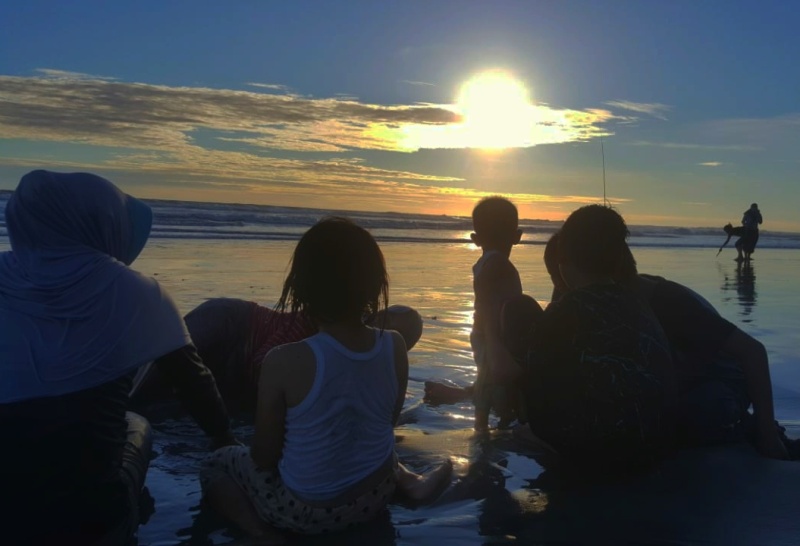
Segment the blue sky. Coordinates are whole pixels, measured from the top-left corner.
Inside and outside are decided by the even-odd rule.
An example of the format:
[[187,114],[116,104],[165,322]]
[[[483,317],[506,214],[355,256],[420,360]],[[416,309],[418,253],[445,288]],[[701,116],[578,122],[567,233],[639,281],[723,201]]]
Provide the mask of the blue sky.
[[[751,202],[758,202],[765,216],[765,229],[800,231],[800,71],[796,68],[800,42],[800,4],[793,2],[594,1],[276,2],[67,2],[30,0],[0,3],[0,188],[13,188],[23,172],[38,167],[99,172],[138,196],[337,208],[466,214],[481,195],[500,193],[515,199],[524,217],[560,219],[579,206],[602,198],[601,137],[605,151],[608,196],[631,223],[702,226],[736,223]],[[463,97],[466,82],[485,82],[486,73],[502,80],[497,92],[479,84],[472,103]],[[526,91],[525,100],[504,95],[503,82],[514,82]]]

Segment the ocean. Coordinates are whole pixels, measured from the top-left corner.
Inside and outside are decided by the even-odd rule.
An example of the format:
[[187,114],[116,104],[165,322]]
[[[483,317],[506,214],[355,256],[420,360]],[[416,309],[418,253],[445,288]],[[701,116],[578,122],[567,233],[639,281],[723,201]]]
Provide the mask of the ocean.
[[[456,460],[456,476],[446,499],[430,507],[416,509],[393,504],[388,517],[361,533],[322,541],[306,540],[300,543],[341,544],[508,544],[538,536],[531,514],[547,513],[546,501],[535,494],[542,469],[534,459],[499,435],[488,445],[464,438],[471,426],[472,408],[469,403],[432,406],[421,401],[425,380],[445,380],[466,386],[476,376],[468,339],[472,318],[471,267],[480,253],[469,240],[471,225],[469,218],[407,214],[324,211],[315,209],[148,200],[155,213],[151,240],[132,267],[159,280],[185,313],[208,298],[222,296],[249,299],[271,306],[277,300],[291,254],[298,237],[319,218],[331,214],[346,215],[371,231],[382,246],[390,273],[390,302],[413,306],[423,315],[425,329],[420,341],[409,354],[411,369],[404,422],[397,434],[419,439],[429,451],[398,447],[403,461],[421,471],[447,454]],[[718,257],[717,252],[725,237],[721,229],[680,227],[630,226],[632,248],[641,272],[658,274],[690,286],[708,300],[729,320],[764,343],[769,353],[777,417],[794,437],[800,435],[800,293],[797,274],[800,269],[800,234],[763,231],[751,266],[736,264],[732,240]],[[140,545],[229,544],[236,537],[201,509],[197,468],[208,446],[198,429],[181,413],[150,415],[155,433],[154,457],[146,483],[156,501],[156,511],[140,531]],[[546,307],[552,288],[542,262],[543,243],[560,225],[555,222],[524,220],[522,242],[510,255],[520,272],[524,290]],[[670,544],[697,543],[659,531],[633,530],[625,539],[670,538]],[[236,422],[236,432],[246,439],[253,432],[248,422]],[[0,211],[0,250],[9,248],[3,217]],[[458,496],[459,484],[471,480],[468,494]],[[1,212],[9,193],[0,192]]]
[[[346,216],[367,229],[381,242],[440,243],[468,241],[472,226],[470,217],[383,212],[339,211],[304,208],[157,200],[145,200],[153,209],[155,217],[150,239],[253,240],[267,241],[296,240],[309,227],[322,217],[329,215]],[[722,228],[643,226],[630,225],[630,246],[702,248],[721,245],[725,238]],[[552,233],[558,229],[560,222],[541,220],[521,220],[520,227],[526,232],[522,244],[544,244]],[[775,232],[762,228],[758,248],[800,249],[800,233]],[[11,191],[0,190],[0,244],[6,241],[4,209]]]

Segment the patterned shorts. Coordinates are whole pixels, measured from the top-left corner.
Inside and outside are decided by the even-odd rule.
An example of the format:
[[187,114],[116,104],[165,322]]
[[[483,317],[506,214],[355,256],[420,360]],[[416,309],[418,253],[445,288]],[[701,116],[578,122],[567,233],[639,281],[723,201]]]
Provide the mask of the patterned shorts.
[[277,528],[307,534],[316,534],[341,530],[372,519],[386,507],[394,492],[396,485],[395,473],[391,471],[379,485],[354,500],[338,506],[325,507],[309,504],[297,498],[285,485],[277,472],[258,469],[250,456],[250,448],[242,446],[227,446],[213,452],[204,463],[199,477],[204,491],[210,482],[221,476],[228,476],[238,484],[251,500],[260,519]]

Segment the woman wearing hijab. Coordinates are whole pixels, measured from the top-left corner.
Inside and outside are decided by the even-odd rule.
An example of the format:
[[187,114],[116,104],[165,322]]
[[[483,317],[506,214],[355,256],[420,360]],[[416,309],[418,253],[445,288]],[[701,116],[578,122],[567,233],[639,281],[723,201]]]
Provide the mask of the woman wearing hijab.
[[64,174],[38,170],[24,176],[7,203],[5,217],[12,251],[0,253],[0,432],[4,446],[0,453],[0,522],[2,541],[18,544],[124,544],[134,535],[139,522],[139,501],[149,460],[149,426],[144,418],[126,411],[136,371],[152,360],[217,447],[235,442],[230,432],[228,416],[211,374],[199,359],[175,304],[154,280],[128,268],[143,248],[150,232],[152,216],[149,206],[125,194],[104,178],[84,173]]

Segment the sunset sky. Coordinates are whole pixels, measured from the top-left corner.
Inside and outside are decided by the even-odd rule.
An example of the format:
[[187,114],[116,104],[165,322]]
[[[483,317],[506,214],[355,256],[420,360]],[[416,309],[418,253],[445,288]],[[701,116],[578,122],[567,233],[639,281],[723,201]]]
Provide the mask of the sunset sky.
[[467,215],[476,200],[486,194],[505,194],[517,203],[524,218],[562,219],[577,206],[603,200],[601,141],[605,151],[607,196],[632,224],[715,226],[738,221],[751,202],[759,202],[767,230],[800,231],[800,3],[788,1],[406,1],[248,1],[134,2],[29,0],[0,2],[0,189],[13,189],[22,174],[34,168],[97,172],[140,197],[368,210]]

